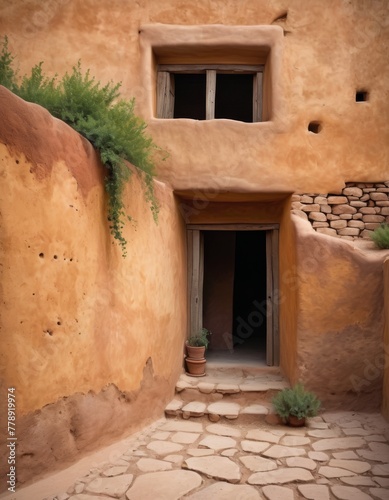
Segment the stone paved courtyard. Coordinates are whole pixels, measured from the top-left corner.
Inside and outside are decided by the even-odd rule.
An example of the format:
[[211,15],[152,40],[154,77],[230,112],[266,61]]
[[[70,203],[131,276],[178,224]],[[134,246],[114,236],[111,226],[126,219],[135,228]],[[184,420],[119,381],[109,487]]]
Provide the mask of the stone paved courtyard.
[[46,495],[37,496],[36,484],[19,490],[17,495],[3,497],[18,500],[170,500],[185,498],[193,500],[222,499],[253,500],[257,499],[284,500],[302,499],[317,500],[337,499],[346,500],[389,499],[389,424],[378,414],[365,414],[349,412],[333,412],[312,418],[306,428],[294,428],[262,422],[245,424],[224,419],[215,424],[204,418],[186,420],[179,418],[161,420],[137,435],[122,442],[121,452],[106,452],[106,459],[91,467],[86,475],[80,476],[63,490],[59,489],[53,494],[57,483],[53,476],[41,481],[40,492],[47,485]]

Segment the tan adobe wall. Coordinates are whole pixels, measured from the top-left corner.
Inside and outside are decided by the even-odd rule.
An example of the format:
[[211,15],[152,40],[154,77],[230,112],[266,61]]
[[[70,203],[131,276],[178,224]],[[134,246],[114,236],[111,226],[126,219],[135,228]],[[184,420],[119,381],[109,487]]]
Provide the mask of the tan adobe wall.
[[[71,0],[46,4],[32,0],[9,3],[3,7],[0,23],[0,32],[8,34],[12,51],[18,57],[21,75],[41,60],[49,74],[63,74],[81,58],[82,65],[103,81],[122,81],[121,91],[125,97],[136,97],[136,111],[148,121],[148,129],[157,144],[169,153],[169,158],[158,165],[160,179],[166,181],[175,189],[211,188],[244,192],[338,193],[350,179],[356,182],[376,182],[388,179],[389,142],[387,86],[389,79],[389,67],[381,62],[386,57],[389,34],[387,2],[347,2],[336,0],[329,7],[320,0],[296,0],[284,3],[264,0],[215,1],[199,0],[188,5],[176,0],[150,0],[121,2]],[[257,40],[271,48],[267,64],[272,77],[264,98],[272,109],[271,120],[255,124],[221,120],[202,122],[187,119],[167,120],[156,118],[156,65],[162,49],[167,47],[175,57],[180,55],[174,45],[190,46],[193,54],[207,47],[212,56],[227,54],[243,61],[243,54],[258,57],[261,53]],[[358,89],[368,91],[367,102],[355,102]],[[316,135],[307,129],[311,122],[321,123],[321,130]]]
[[322,398],[325,408],[350,409],[365,411],[378,411],[381,405],[382,397],[383,362],[384,352],[383,340],[385,307],[382,299],[384,291],[383,262],[389,255],[389,250],[380,250],[371,242],[360,240],[348,241],[315,232],[308,221],[293,214],[292,218],[296,232],[297,260],[296,276],[297,290],[296,312],[297,322],[297,369],[296,380],[301,379]]
[[389,223],[389,181],[382,183],[346,183],[346,187],[339,194],[318,194],[312,193],[292,195],[292,211],[308,219],[317,232],[346,239],[362,238],[369,239],[374,230],[384,223]]
[[103,186],[104,169],[91,145],[73,130],[39,106],[26,103],[0,86],[0,106],[2,113],[0,128],[0,172],[2,187],[0,202],[1,224],[1,266],[2,306],[0,326],[1,379],[0,394],[5,402],[7,387],[16,387],[18,454],[18,481],[22,482],[74,459],[87,450],[101,446],[124,433],[128,434],[161,417],[165,406],[172,397],[176,380],[182,368],[182,356],[186,327],[186,255],[184,230],[171,189],[156,181],[156,197],[162,208],[157,226],[145,201],[138,172],[134,170],[131,183],[124,193],[126,209],[136,222],[123,228],[128,244],[128,256],[122,259],[120,247],[112,242],[106,217],[106,197]]

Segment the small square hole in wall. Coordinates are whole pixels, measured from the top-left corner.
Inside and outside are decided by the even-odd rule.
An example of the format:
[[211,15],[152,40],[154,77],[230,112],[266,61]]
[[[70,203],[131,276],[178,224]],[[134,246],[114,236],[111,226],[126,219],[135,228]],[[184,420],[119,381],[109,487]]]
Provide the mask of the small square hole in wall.
[[322,125],[321,123],[316,121],[313,121],[309,123],[308,127],[308,131],[314,133],[314,134],[318,134],[322,129]]
[[367,91],[363,90],[357,90],[356,93],[355,98],[356,102],[364,102],[368,101],[368,99],[369,95]]

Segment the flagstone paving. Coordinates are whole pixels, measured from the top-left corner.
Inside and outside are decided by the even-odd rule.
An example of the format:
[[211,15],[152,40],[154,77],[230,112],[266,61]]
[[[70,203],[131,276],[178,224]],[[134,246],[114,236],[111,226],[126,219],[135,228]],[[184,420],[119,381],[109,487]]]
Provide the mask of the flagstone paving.
[[[189,420],[178,418],[164,420],[146,430],[135,439],[123,455],[92,470],[56,496],[48,496],[38,500],[177,500],[181,499],[202,500],[294,500],[298,499],[315,500],[389,500],[389,425],[380,415],[349,412],[331,412],[309,420],[307,427],[297,429],[281,425],[271,425],[262,420],[255,423],[242,423],[224,418],[217,423],[211,423],[205,417]],[[229,417],[232,412],[228,411],[224,414]],[[26,487],[26,499],[30,498]]]

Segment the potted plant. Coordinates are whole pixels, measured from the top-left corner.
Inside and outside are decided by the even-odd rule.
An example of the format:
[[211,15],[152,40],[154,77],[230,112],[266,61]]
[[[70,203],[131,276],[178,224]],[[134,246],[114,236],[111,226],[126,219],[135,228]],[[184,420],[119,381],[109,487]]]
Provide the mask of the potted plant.
[[186,343],[186,347],[187,355],[185,361],[186,361],[187,371],[188,374],[194,376],[201,376],[205,375],[205,365],[206,361],[205,356],[205,350],[207,349],[209,342],[208,337],[211,333],[207,328],[201,328],[194,334],[190,336]]
[[301,383],[297,383],[294,387],[285,389],[281,391],[274,397],[272,401],[276,414],[280,416],[283,420],[285,422],[292,426],[304,426],[307,418],[317,415],[321,403],[313,392],[306,391]]

